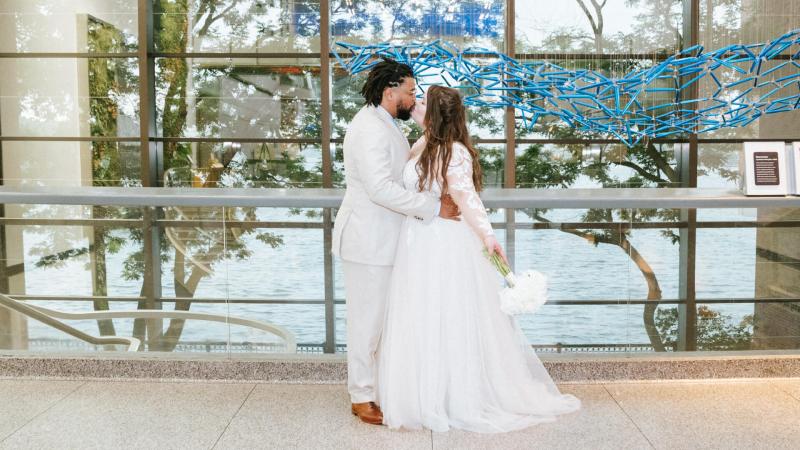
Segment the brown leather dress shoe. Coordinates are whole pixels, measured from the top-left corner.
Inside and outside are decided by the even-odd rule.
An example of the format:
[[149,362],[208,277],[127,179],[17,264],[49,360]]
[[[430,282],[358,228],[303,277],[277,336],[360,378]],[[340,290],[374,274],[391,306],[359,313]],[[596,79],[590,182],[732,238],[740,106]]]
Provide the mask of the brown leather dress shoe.
[[383,415],[379,407],[373,402],[367,402],[363,403],[352,403],[351,408],[352,413],[358,417],[362,421],[369,424],[380,425],[383,423]]

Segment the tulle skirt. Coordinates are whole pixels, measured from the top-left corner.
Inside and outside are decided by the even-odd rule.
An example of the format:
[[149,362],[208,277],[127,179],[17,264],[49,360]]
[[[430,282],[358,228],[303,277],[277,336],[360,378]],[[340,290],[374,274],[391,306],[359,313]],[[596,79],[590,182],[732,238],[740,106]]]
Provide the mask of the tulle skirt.
[[573,412],[580,408],[580,400],[571,395],[561,394],[520,331],[514,319],[501,312],[498,297],[502,279],[482,253],[482,244],[466,223],[435,218],[429,225],[410,218],[402,226],[388,300],[386,321],[378,356],[378,401],[384,413],[384,423],[391,428],[446,430],[453,428],[485,433],[512,431],[540,423],[554,421],[557,415]]

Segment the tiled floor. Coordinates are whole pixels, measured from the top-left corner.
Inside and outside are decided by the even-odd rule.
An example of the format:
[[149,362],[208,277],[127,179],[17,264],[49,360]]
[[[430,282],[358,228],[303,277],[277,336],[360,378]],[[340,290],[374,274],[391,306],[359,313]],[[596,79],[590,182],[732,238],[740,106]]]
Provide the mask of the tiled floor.
[[0,449],[109,448],[153,448],[242,449],[253,448],[412,449],[451,448],[551,449],[740,448],[800,448],[800,379],[760,380],[715,380],[561,385],[562,390],[582,398],[584,408],[557,421],[508,434],[484,435],[458,431],[443,433],[396,431],[360,423],[350,412],[344,385],[284,385],[251,383],[67,381],[0,379]]

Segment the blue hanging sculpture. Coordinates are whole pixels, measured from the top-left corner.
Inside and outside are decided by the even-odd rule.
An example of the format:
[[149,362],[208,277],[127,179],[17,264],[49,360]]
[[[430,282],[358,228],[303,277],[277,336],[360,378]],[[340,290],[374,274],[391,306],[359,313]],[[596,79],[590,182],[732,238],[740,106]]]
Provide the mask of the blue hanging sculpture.
[[[695,132],[704,133],[727,127],[744,127],[764,115],[800,109],[800,28],[767,43],[730,45],[705,54],[699,45],[684,50],[649,68],[635,70],[621,78],[609,78],[594,70],[570,70],[546,61],[518,61],[500,52],[474,47],[460,51],[450,44],[438,40],[425,44],[392,45],[387,43],[361,46],[337,41],[333,46],[344,50],[346,56],[335,53],[338,63],[353,75],[368,70],[378,61],[375,56],[385,56],[410,65],[414,70],[420,85],[442,84],[465,90],[465,105],[497,108],[514,107],[524,126],[530,129],[539,121],[558,119],[582,131],[613,136],[632,147],[643,140]],[[685,98],[684,91],[702,81],[705,97]]]

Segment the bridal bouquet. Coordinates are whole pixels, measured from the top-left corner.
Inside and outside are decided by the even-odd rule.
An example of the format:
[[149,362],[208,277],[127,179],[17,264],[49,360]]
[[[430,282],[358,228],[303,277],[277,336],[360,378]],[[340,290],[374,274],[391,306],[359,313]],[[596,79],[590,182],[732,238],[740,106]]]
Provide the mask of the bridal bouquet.
[[508,315],[525,314],[532,314],[547,301],[547,279],[542,273],[532,270],[525,271],[518,275],[514,274],[509,267],[497,253],[490,255],[484,250],[485,254],[493,265],[505,279],[508,285],[499,292],[501,311]]

